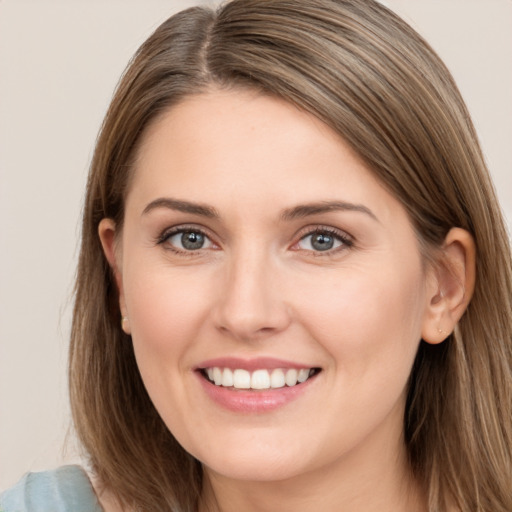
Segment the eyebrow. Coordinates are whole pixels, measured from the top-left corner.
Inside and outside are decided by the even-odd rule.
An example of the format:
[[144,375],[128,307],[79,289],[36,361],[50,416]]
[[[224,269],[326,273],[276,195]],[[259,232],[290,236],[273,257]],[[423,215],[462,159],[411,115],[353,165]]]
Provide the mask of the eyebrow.
[[[378,222],[379,220],[371,210],[364,205],[356,204],[340,201],[321,201],[323,202],[310,203],[296,206],[292,208],[286,209],[281,213],[281,219],[285,221],[290,221],[314,215],[335,211],[352,211],[364,213]],[[205,217],[210,218],[218,218],[220,217],[216,209],[210,206],[203,204],[169,198],[157,198],[148,204],[142,212],[143,215],[150,213],[153,209],[164,208]]]
[[169,198],[158,198],[148,204],[142,212],[143,215],[147,214],[153,210],[159,208],[164,208],[191,214],[202,216],[209,218],[218,218],[219,216],[217,212],[214,208],[207,205]]
[[324,201],[322,202],[305,204],[284,210],[281,216],[282,219],[288,221],[302,218],[313,215],[325,213],[333,211],[354,211],[363,213],[371,217],[375,221],[380,222],[376,216],[370,209],[363,205],[350,203],[341,201]]

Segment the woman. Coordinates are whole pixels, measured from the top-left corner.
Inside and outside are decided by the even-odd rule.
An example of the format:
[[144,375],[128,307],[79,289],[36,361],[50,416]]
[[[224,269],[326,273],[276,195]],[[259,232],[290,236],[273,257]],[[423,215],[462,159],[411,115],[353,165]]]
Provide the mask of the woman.
[[[214,12],[196,7],[165,21],[140,49],[122,79],[105,120],[91,167],[85,206],[70,360],[71,404],[78,434],[90,457],[96,493],[104,510],[284,510],[511,511],[511,269],[508,239],[471,122],[451,76],[427,44],[401,20],[379,4],[368,0],[292,2],[284,0],[233,0]],[[72,495],[90,490],[82,470],[74,468],[50,476]],[[26,483],[24,490],[39,486],[45,476]]]

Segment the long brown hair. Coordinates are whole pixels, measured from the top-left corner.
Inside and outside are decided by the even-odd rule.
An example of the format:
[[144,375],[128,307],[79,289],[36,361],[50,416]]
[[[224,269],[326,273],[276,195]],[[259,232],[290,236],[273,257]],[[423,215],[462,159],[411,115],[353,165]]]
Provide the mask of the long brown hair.
[[404,420],[405,439],[412,469],[427,493],[429,510],[443,512],[451,502],[462,512],[510,512],[512,508],[512,276],[509,240],[469,114],[449,72],[427,43],[402,20],[374,0],[231,0],[216,11],[198,7],[181,12],[163,23],[136,53],[120,82],[101,129],[90,172],[85,203],[72,332],[69,375],[72,409],[77,432],[101,481],[126,504],[148,511],[195,511],[203,483],[200,464],[182,449],[156,412],[140,378],[129,337],[121,330],[116,286],[96,233],[101,218],[109,217],[122,227],[124,200],[141,136],[156,118],[186,96],[214,86],[225,88],[247,87],[280,97],[323,120],[349,143],[379,179],[406,208],[426,255],[441,245],[448,230],[456,225],[472,233],[477,246],[477,276],[473,299],[454,332],[443,344],[434,346],[421,342],[411,376]]

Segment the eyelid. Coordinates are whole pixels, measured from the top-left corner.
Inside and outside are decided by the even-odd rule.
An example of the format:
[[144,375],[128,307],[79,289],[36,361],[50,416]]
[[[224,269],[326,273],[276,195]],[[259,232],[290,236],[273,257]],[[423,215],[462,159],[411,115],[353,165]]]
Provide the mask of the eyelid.
[[[311,225],[301,228],[294,237],[295,241],[289,249],[300,251],[309,252],[317,256],[327,255],[332,255],[340,251],[348,249],[354,245],[354,237],[350,235],[345,231],[329,225]],[[212,234],[209,229],[199,224],[181,224],[164,228],[154,240],[155,245],[163,245],[171,237],[181,232],[192,231],[200,233],[206,237],[213,245],[213,249],[218,249],[220,244],[216,242],[217,236]],[[342,242],[342,246],[324,251],[315,251],[296,248],[300,241],[307,237],[316,233],[326,233],[333,236]],[[170,250],[176,253],[191,255],[197,254],[203,250],[211,250],[212,247],[190,251],[182,250],[174,246],[170,246]]]
[[303,228],[297,233],[295,238],[296,240],[292,245],[292,249],[298,245],[298,243],[308,236],[314,235],[316,233],[326,233],[333,236],[343,243],[340,247],[324,251],[313,251],[302,249],[293,249],[296,250],[301,250],[313,253],[316,256],[326,255],[331,255],[351,247],[354,245],[354,238],[345,231],[339,229],[332,226],[324,225],[311,225]]
[[[203,235],[215,246],[219,245],[214,239],[216,238],[208,229],[203,226],[196,224],[179,224],[179,225],[168,227],[161,231],[159,235],[154,240],[155,245],[163,245],[171,237],[180,233],[189,231],[201,233]],[[200,252],[203,249],[199,249],[195,251],[183,251],[176,247],[172,246],[172,250],[179,253],[184,253],[191,254]],[[212,248],[206,248],[209,250]]]

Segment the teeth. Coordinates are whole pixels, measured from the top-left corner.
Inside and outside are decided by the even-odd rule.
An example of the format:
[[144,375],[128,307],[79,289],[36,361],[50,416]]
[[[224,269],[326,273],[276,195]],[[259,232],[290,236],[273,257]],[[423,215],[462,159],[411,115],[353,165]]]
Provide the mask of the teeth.
[[220,368],[216,367],[214,367],[213,370],[213,380],[216,385],[221,385],[222,383],[222,371]]
[[310,370],[308,369],[300,369],[298,373],[298,375],[297,379],[299,383],[305,382],[308,378],[310,374]]
[[222,376],[222,384],[220,384],[224,387],[230,387],[234,385],[233,373],[229,368],[225,368],[223,371]]
[[251,389],[266,389],[270,388],[270,378],[269,374],[267,370],[258,370],[254,371],[251,377]]
[[289,369],[286,373],[285,379],[287,386],[293,386],[297,384],[297,380],[298,374],[297,370],[293,369]]
[[236,369],[233,373],[233,386],[238,389],[251,389],[251,374],[246,370],[240,369]]
[[275,369],[271,370],[261,369],[256,370],[252,373],[243,369],[234,369],[215,367],[205,369],[208,379],[218,386],[227,387],[233,387],[237,389],[252,389],[259,390],[281,388],[285,386],[291,387],[304,382],[314,373],[313,369],[306,368],[282,370],[284,369]]
[[272,371],[270,378],[270,382],[271,388],[280,388],[285,386],[285,377],[284,372],[280,369],[276,369]]

